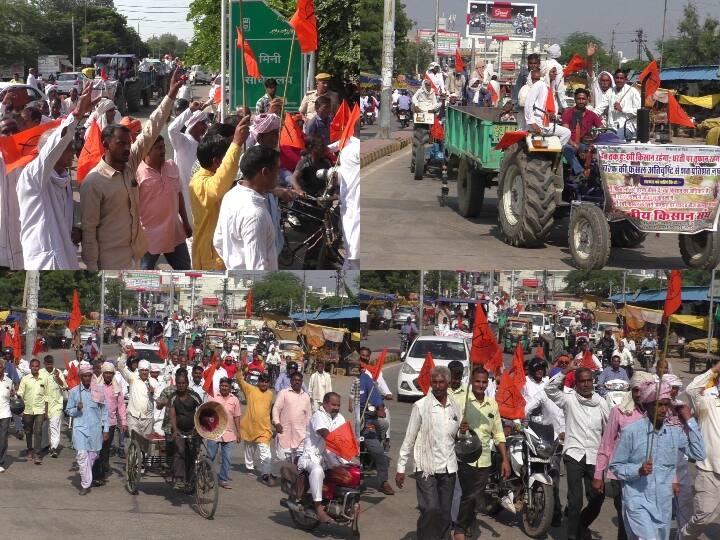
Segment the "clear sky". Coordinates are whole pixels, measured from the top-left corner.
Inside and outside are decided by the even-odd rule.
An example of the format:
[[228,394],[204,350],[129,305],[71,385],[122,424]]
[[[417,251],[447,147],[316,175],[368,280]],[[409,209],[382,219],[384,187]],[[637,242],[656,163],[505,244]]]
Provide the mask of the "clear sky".
[[[609,48],[612,29],[616,31],[615,49],[623,51],[624,55],[631,58],[635,57],[637,44],[632,42],[635,37],[634,29],[643,28],[648,40],[647,46],[654,51],[656,41],[661,38],[664,0],[525,0],[529,3],[538,3],[538,36],[541,42],[558,42],[574,31],[594,33]],[[434,28],[435,3],[424,0],[403,0],[409,17],[423,28]],[[439,0],[440,17],[456,14],[456,31],[465,34],[465,16],[468,0]],[[668,10],[666,29],[666,37],[674,34],[687,0],[667,0]],[[707,13],[720,19],[720,0],[693,0],[702,21]]]
[[193,28],[191,23],[186,20],[189,6],[193,0],[115,0],[115,6],[120,13],[128,18],[128,24],[137,30],[139,24],[139,32],[142,38],[146,40],[154,35],[159,35],[165,33],[172,33],[189,43],[193,35]]

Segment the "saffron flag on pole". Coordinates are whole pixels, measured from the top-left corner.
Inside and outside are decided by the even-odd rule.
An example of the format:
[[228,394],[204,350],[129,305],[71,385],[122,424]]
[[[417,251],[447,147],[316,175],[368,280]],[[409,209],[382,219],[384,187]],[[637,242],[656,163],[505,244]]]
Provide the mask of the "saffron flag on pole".
[[455,54],[455,72],[458,73],[462,73],[464,70],[464,63],[459,49],[456,49]]
[[77,162],[77,168],[76,177],[77,181],[81,183],[90,171],[98,164],[104,153],[104,149],[102,142],[101,132],[98,123],[93,121],[90,126],[84,144]]
[[349,140],[354,134],[356,125],[360,117],[360,109],[357,102],[351,112],[350,116],[346,125],[344,128],[338,144],[338,151],[342,150]]
[[237,37],[236,47],[242,51],[245,65],[245,70],[248,75],[256,79],[261,79],[258,63],[252,50],[247,40],[245,40],[239,27],[236,27]]
[[588,369],[592,371],[598,371],[597,365],[593,359],[593,355],[591,350],[587,349],[584,353],[581,361],[578,367],[584,368]]
[[417,383],[421,391],[425,394],[427,394],[430,388],[431,379],[430,374],[431,370],[435,367],[434,361],[430,352],[428,351],[424,362],[418,376]]
[[286,112],[285,115],[285,119],[281,130],[279,146],[282,147],[287,147],[296,148],[304,150],[305,145],[303,133],[294,121],[292,115]]
[[348,461],[359,455],[359,446],[351,425],[349,420],[342,425],[329,433],[325,440],[325,445],[326,449],[334,453],[340,457]]
[[668,284],[668,288],[666,292],[666,298],[663,311],[663,319],[667,320],[674,313],[681,307],[682,299],[682,276],[680,270],[671,270]]
[[692,120],[680,105],[672,93],[668,92],[668,118],[670,123],[691,128],[695,128],[695,124]]
[[22,341],[19,326],[16,320],[13,327],[14,330],[13,335],[13,355],[14,359],[19,360],[22,356]]
[[65,355],[66,363],[68,366],[67,370],[66,383],[68,388],[72,389],[80,383],[79,375],[77,365],[68,363],[67,359],[67,355]]
[[470,353],[470,360],[473,365],[482,365],[488,371],[498,372],[503,365],[502,352],[497,342],[495,335],[489,325],[482,304],[478,302],[475,309],[475,315],[473,323],[473,334]]
[[579,71],[586,66],[586,60],[582,56],[578,54],[574,54],[569,61],[566,66],[563,70],[564,77],[567,77],[571,74]]
[[43,346],[41,338],[37,338],[34,343],[33,345],[32,356],[35,357],[43,351]]
[[309,53],[318,50],[317,22],[313,0],[298,0],[296,10],[289,22],[294,29],[302,53]]
[[49,129],[55,128],[60,125],[62,120],[58,119],[27,129],[9,137],[0,137],[0,152],[5,163],[5,175],[20,167],[23,167],[32,161],[38,154],[37,146],[41,135]]
[[552,87],[548,87],[547,92],[545,108],[545,113],[543,116],[543,121],[545,127],[549,126],[550,122],[550,114],[554,115],[557,111],[555,101],[554,93]]
[[168,355],[169,351],[166,343],[165,342],[164,337],[161,337],[159,341],[158,348],[158,357],[164,360],[168,357]]
[[253,291],[251,288],[249,291],[246,299],[245,316],[246,319],[250,319],[252,314],[253,308]]
[[222,87],[219,85],[215,88],[213,96],[213,100],[216,105],[219,105],[222,101],[222,91],[221,93]]
[[523,419],[525,415],[525,400],[522,395],[522,389],[524,385],[525,379],[523,364],[523,352],[521,344],[518,342],[513,359],[512,367],[503,373],[496,391],[495,399],[497,403],[501,417],[509,419]]
[[340,139],[345,126],[349,120],[351,112],[347,102],[343,100],[330,125],[330,143],[334,142]]
[[645,85],[646,97],[651,97],[660,86],[661,82],[660,75],[660,71],[656,61],[652,60],[643,70],[640,74],[638,80],[642,86],[643,81],[647,80]]
[[217,354],[218,353],[214,352],[209,365],[205,371],[203,375],[204,381],[202,387],[205,392],[209,395],[214,397],[213,378],[218,366],[218,359]]
[[374,365],[368,364],[361,364],[361,369],[369,371],[371,375],[373,380],[377,381],[381,373],[385,360],[387,353],[387,348],[384,348],[378,357]]
[[72,308],[69,320],[67,325],[69,330],[74,333],[82,322],[82,315],[80,309],[79,300],[79,296],[76,288],[73,291]]

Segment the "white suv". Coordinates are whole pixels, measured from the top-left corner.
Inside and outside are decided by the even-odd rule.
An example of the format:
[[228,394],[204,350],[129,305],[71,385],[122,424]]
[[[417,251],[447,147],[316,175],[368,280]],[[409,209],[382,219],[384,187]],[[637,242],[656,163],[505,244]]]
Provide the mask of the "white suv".
[[453,360],[461,361],[465,367],[465,376],[469,368],[469,341],[458,337],[420,336],[411,345],[401,368],[398,373],[397,386],[398,400],[402,401],[411,398],[424,396],[417,383],[417,379],[429,350],[436,366],[446,366]]

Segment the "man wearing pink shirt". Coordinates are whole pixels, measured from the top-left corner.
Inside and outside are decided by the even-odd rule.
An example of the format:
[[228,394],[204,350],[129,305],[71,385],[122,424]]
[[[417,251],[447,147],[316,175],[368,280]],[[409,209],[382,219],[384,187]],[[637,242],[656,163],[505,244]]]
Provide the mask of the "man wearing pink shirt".
[[647,372],[637,370],[631,380],[631,391],[620,404],[611,409],[601,440],[597,455],[594,475],[592,486],[597,492],[604,493],[604,478],[611,482],[614,504],[618,517],[618,529],[617,540],[627,540],[622,511],[622,488],[621,483],[613,474],[608,467],[620,437],[621,431],[629,425],[645,416],[645,412],[639,400],[639,387],[645,380],[654,381],[653,376]]
[[231,381],[227,377],[223,377],[219,382],[219,392],[207,400],[220,403],[224,408],[228,417],[228,422],[226,430],[220,438],[215,441],[208,441],[208,456],[213,462],[219,447],[221,454],[221,465],[218,477],[220,487],[227,489],[232,489],[229,483],[230,460],[233,448],[235,442],[240,442],[240,424],[241,410],[238,398],[230,393]]
[[272,411],[272,420],[277,432],[276,443],[277,457],[281,460],[288,460],[301,454],[303,443],[307,435],[307,430],[312,414],[311,400],[309,394],[303,390],[303,374],[295,371],[290,378],[290,388],[283,389],[278,393],[276,401]]
[[185,240],[192,236],[192,228],[187,215],[180,184],[178,167],[174,161],[165,159],[165,143],[162,136],[158,136],[150,151],[138,167],[136,177],[138,181],[140,221],[148,242],[148,250],[141,260],[141,269],[153,270],[160,255],[164,254],[167,261],[174,270],[187,270],[191,268],[191,260]]
[[102,377],[102,387],[105,398],[105,404],[108,410],[109,426],[109,436],[103,440],[102,448],[98,457],[93,465],[92,478],[92,486],[99,486],[104,485],[110,472],[110,466],[109,462],[110,450],[114,434],[118,427],[127,434],[127,423],[126,408],[123,391],[119,383],[115,377],[115,368],[111,362],[104,362],[101,367]]

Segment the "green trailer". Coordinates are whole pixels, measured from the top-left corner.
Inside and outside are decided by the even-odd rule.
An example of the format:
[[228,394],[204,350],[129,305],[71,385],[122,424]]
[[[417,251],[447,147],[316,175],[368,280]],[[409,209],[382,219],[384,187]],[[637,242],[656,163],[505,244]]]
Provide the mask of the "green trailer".
[[445,134],[444,145],[450,164],[457,163],[457,199],[460,214],[464,217],[476,217],[480,212],[483,202],[485,189],[497,184],[497,177],[503,157],[503,151],[493,149],[506,132],[518,130],[516,121],[499,121],[502,111],[498,108],[470,106],[452,106],[447,108],[444,130]]

